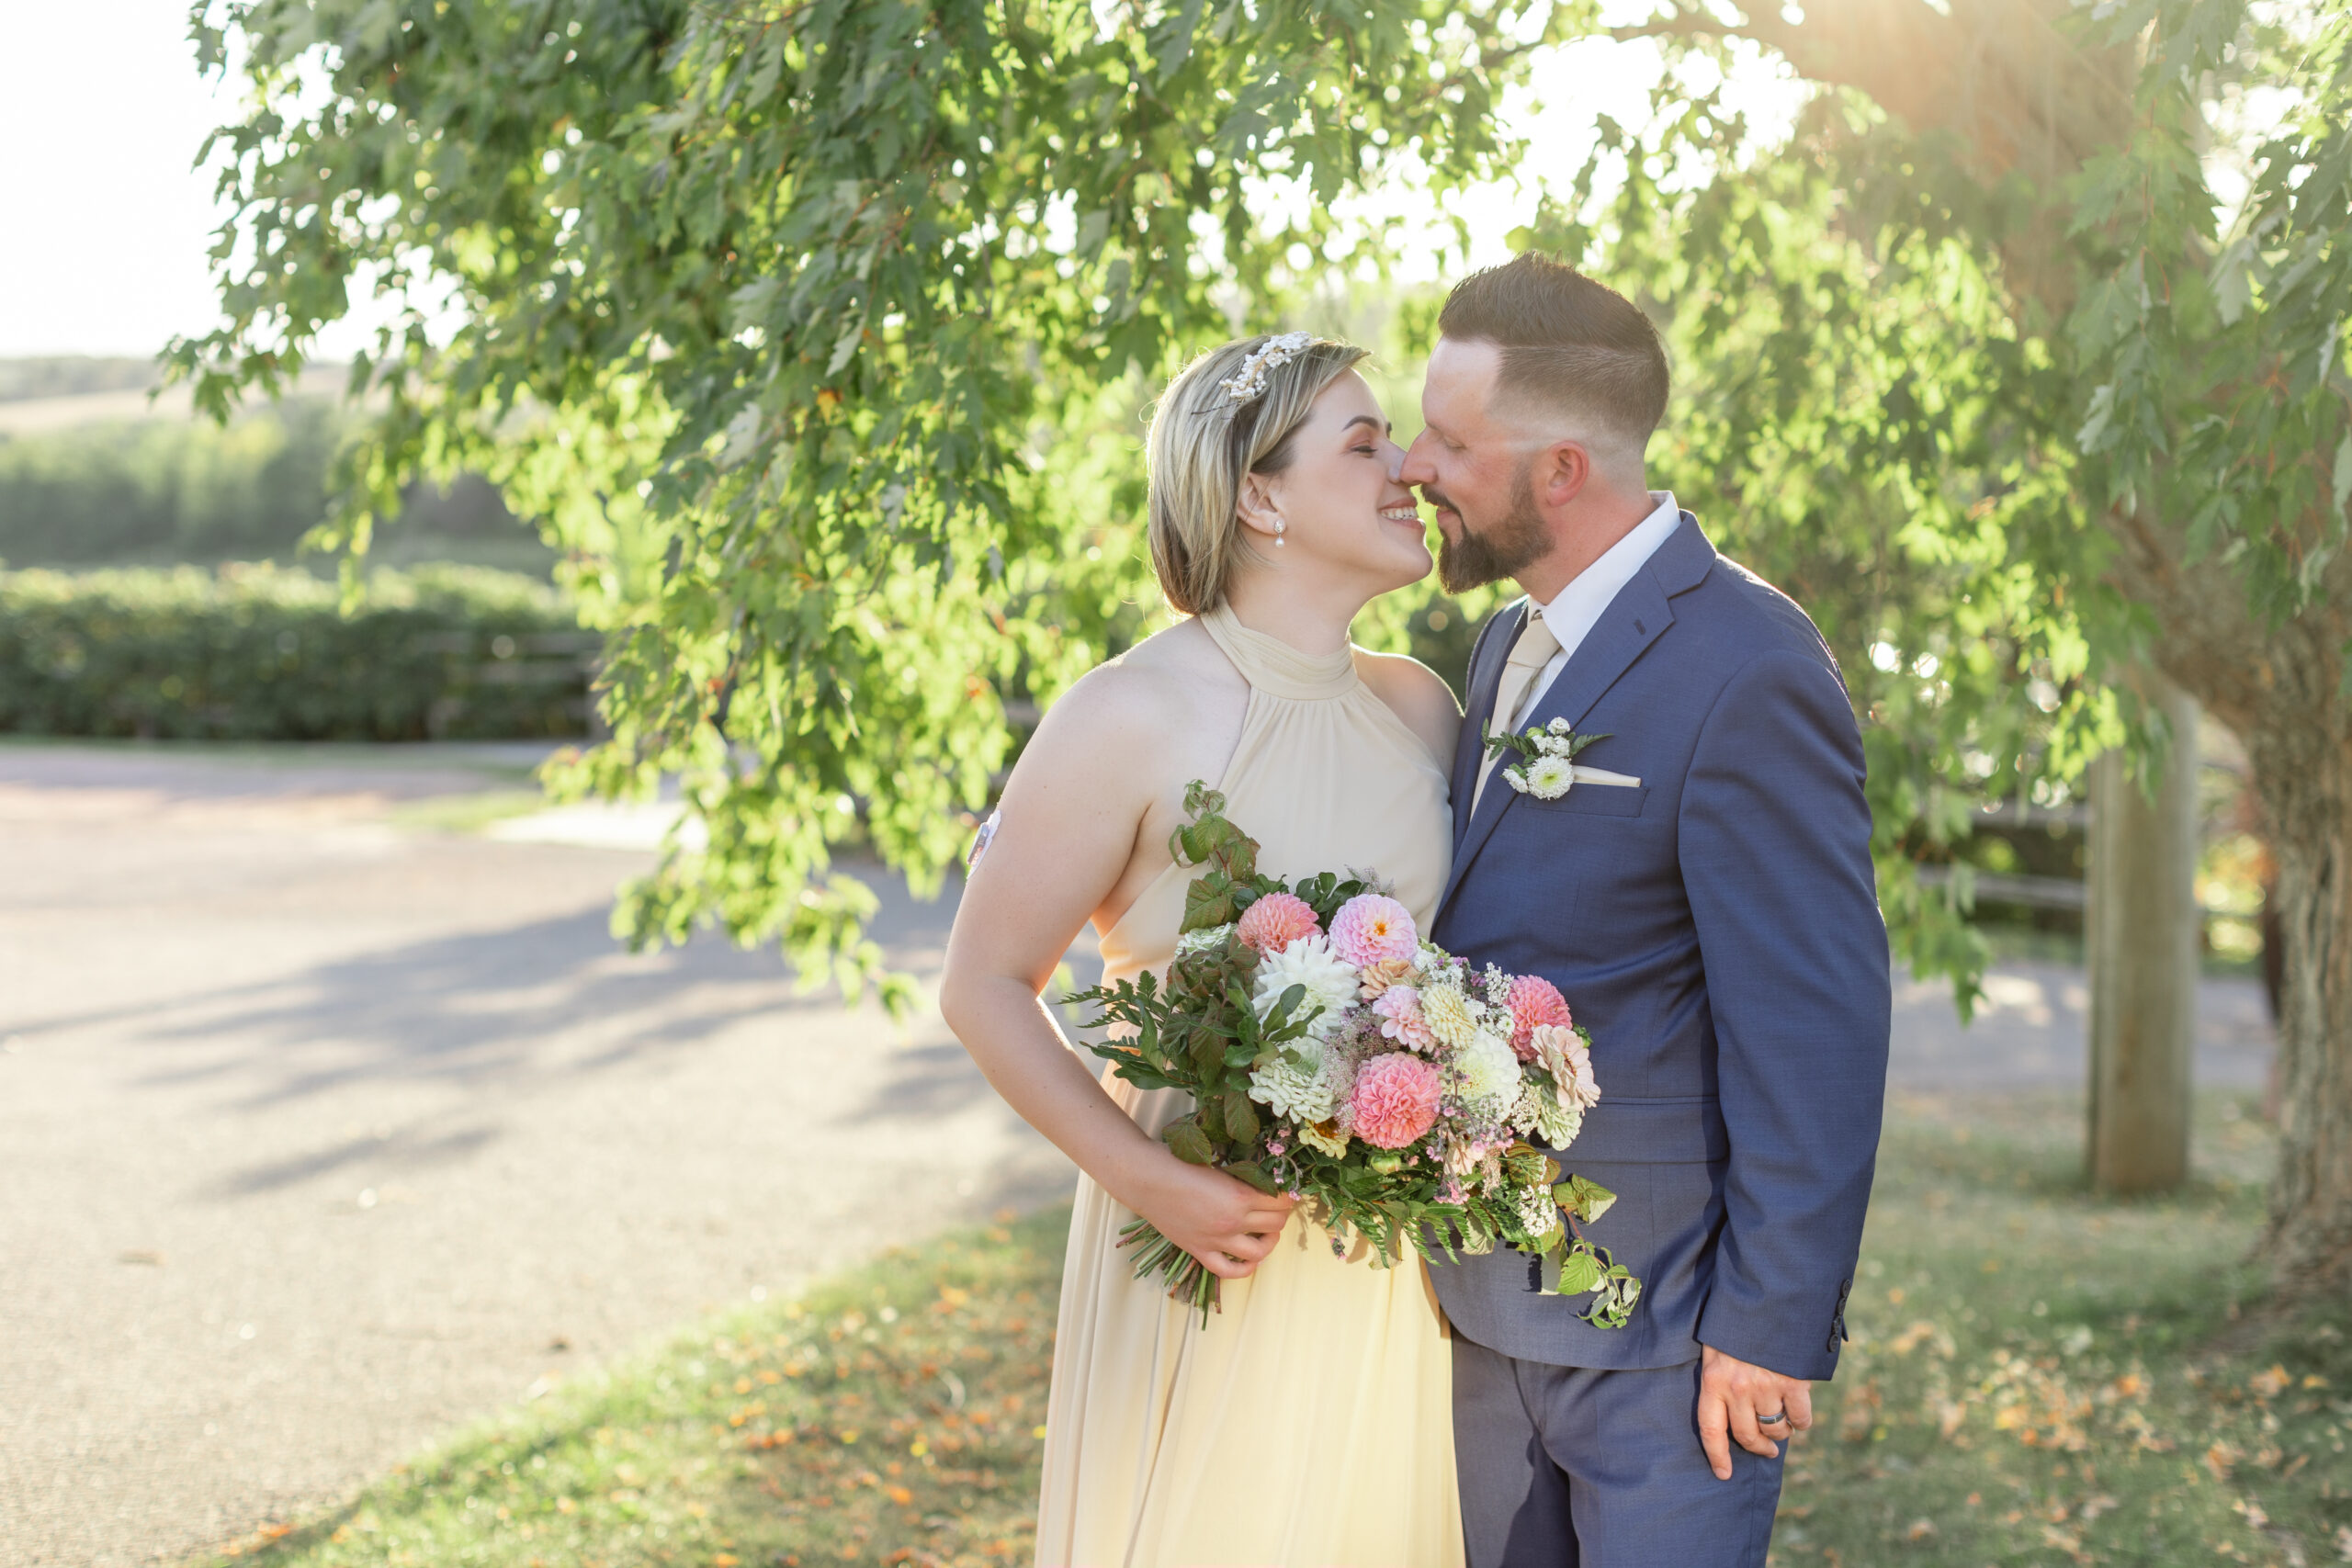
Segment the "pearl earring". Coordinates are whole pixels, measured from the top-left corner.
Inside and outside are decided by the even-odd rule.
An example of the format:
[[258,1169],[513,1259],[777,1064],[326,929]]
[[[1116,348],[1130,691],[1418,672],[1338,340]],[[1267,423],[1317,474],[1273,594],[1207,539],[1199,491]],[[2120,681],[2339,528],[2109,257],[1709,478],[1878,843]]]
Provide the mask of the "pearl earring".
[[1283,520],[1277,518],[1274,529],[1277,547],[1282,547],[1285,543],[1283,536],[1286,525]]

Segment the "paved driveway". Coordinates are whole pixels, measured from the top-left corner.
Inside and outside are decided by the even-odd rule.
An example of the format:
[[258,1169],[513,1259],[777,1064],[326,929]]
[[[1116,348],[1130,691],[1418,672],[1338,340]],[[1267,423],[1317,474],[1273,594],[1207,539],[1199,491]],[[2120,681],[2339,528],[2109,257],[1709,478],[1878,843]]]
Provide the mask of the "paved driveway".
[[[145,1563],[337,1494],[445,1429],[720,1303],[775,1290],[953,1220],[1057,1197],[1070,1179],[1060,1156],[1002,1109],[934,1017],[906,1031],[829,996],[797,997],[778,960],[713,941],[637,959],[606,934],[614,885],[650,863],[645,853],[493,840],[395,826],[402,803],[497,784],[494,753],[425,754],[402,765],[322,751],[297,764],[179,760],[153,751],[0,748],[0,1564]],[[892,897],[881,926],[899,963],[933,970],[949,911]]]
[[[438,1434],[723,1303],[783,1290],[838,1264],[958,1219],[1059,1196],[1069,1168],[998,1103],[933,1015],[903,1031],[828,996],[797,997],[776,959],[710,941],[642,958],[620,952],[605,929],[613,886],[650,863],[645,852],[420,828],[419,807],[516,784],[517,753],[494,748],[281,749],[268,752],[0,745],[0,1565],[151,1562],[335,1496]],[[2081,976],[2057,966],[2013,966],[1996,976],[1984,1021],[1963,1034],[1939,987],[1898,987],[1896,1081],[1926,1090],[2075,1086],[2081,1082]],[[2199,1069],[2212,1082],[2259,1084],[2269,1037],[2252,986],[2208,983]],[[887,884],[881,931],[899,963],[933,976],[950,911],[917,905]]]

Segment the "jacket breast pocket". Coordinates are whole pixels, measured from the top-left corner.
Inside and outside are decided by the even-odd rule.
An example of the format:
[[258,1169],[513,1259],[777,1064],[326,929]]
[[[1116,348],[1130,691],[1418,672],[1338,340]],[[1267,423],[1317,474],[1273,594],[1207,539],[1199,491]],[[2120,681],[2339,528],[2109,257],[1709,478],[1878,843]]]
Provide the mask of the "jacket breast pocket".
[[1649,787],[1645,785],[1618,785],[1577,782],[1564,795],[1549,801],[1532,795],[1521,795],[1518,805],[1542,812],[1608,817],[1631,818],[1641,817]]

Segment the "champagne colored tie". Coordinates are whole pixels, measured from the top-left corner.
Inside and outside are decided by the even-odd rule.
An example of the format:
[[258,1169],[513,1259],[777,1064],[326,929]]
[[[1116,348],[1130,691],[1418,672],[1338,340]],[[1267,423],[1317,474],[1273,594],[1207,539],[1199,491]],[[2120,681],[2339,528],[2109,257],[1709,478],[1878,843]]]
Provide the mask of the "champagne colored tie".
[[[1521,706],[1537,675],[1561,648],[1540,611],[1531,615],[1529,622],[1512,646],[1498,685],[1496,705],[1488,725],[1488,734],[1508,733],[1514,728]],[[1473,810],[1476,808],[1491,774],[1507,760],[1495,755],[1482,767],[1474,795]]]

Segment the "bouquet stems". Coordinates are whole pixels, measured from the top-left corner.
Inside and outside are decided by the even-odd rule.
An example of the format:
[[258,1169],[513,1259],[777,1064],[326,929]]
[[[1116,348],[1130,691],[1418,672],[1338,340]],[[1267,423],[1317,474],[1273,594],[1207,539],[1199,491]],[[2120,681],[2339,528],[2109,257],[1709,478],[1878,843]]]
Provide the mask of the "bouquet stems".
[[1139,1218],[1121,1229],[1121,1247],[1135,1245],[1134,1277],[1139,1280],[1155,1276],[1165,1281],[1169,1297],[1191,1306],[1200,1316],[1204,1327],[1211,1312],[1221,1312],[1220,1280],[1196,1258],[1163,1235],[1149,1221]]

